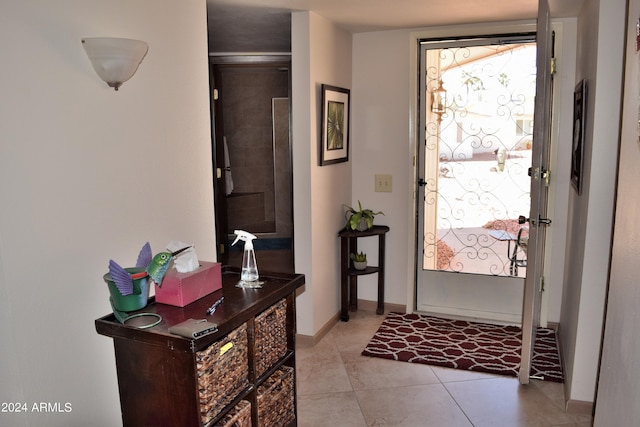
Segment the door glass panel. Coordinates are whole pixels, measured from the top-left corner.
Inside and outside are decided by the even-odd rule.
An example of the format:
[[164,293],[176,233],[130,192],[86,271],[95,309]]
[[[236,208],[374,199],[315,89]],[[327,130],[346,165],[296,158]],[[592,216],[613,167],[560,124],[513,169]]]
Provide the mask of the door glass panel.
[[517,43],[427,49],[424,56],[426,114],[424,166],[425,186],[423,219],[424,247],[422,269],[491,275],[524,277],[526,272],[527,227],[518,223],[518,216],[528,216],[530,208],[530,179],[527,173],[531,165],[532,132],[536,76],[536,42],[515,42]]

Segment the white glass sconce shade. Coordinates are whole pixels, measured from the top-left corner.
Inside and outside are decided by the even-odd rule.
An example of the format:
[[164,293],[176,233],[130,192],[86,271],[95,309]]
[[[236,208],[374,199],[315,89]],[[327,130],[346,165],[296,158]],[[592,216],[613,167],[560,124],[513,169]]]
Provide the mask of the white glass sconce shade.
[[96,72],[103,81],[116,90],[125,82],[131,78],[135,73],[148,50],[148,44],[144,41],[122,38],[82,38],[82,44]]

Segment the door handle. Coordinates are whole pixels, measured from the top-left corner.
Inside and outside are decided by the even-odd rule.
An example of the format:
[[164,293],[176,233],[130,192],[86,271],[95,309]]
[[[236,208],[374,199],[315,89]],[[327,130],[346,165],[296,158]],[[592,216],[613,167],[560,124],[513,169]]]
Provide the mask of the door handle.
[[549,225],[553,222],[552,221],[551,219],[538,217],[538,219],[527,218],[522,215],[520,215],[518,219],[518,224],[524,224],[525,222],[529,222],[531,226],[542,225]]

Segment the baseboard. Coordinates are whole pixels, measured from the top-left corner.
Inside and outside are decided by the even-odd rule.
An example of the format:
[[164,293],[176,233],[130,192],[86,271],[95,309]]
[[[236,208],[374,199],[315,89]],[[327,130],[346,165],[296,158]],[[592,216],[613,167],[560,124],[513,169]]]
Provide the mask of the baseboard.
[[416,313],[439,317],[439,316],[451,319],[461,320],[473,322],[488,323],[503,325],[510,325],[521,326],[521,316],[517,315],[513,315],[506,313],[500,313],[480,311],[461,309],[449,307],[423,305],[423,306],[416,310]]
[[[569,399],[565,401],[565,411],[570,414],[593,415],[594,409],[594,402]],[[561,325],[558,323],[553,323],[549,322],[548,327],[554,329],[556,333],[556,338],[558,342],[558,347],[560,354],[560,360],[562,365],[562,369],[565,377],[564,390],[565,397],[569,394],[566,371],[567,373],[566,366],[564,362],[564,354],[563,343],[561,339]]]
[[[317,333],[312,336],[300,334],[296,334],[296,345],[300,348],[307,348],[315,346],[340,320],[340,313],[339,311],[327,321]],[[377,301],[362,300],[358,298],[358,310],[375,311],[377,308]],[[406,313],[406,305],[390,303],[384,303],[385,314],[391,311]]]
[[570,414],[593,415],[594,403],[588,401],[568,400],[566,403],[566,412]]
[[337,312],[317,333],[312,336],[300,334],[296,334],[296,346],[300,348],[307,348],[314,347],[338,322],[340,318],[340,312]]
[[[374,301],[358,299],[358,309],[370,311],[375,311],[377,308],[377,301]],[[391,311],[395,312],[399,312],[406,313],[406,305],[401,304],[389,303],[384,303],[384,312],[387,313]]]

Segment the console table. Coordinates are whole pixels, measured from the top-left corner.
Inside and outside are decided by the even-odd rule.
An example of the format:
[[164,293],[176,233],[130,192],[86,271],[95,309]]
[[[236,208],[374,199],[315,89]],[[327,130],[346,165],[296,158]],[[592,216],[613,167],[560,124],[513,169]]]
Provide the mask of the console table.
[[[295,391],[295,338],[296,328],[295,297],[296,289],[304,284],[304,274],[261,274],[260,279],[265,282],[262,289],[243,289],[235,286],[239,279],[239,270],[223,266],[221,289],[182,308],[156,303],[152,297],[150,303],[138,312],[155,313],[163,318],[157,326],[146,329],[136,328],[134,322],[119,323],[113,313],[98,319],[94,323],[98,333],[113,338],[123,423],[124,426],[207,426],[230,425],[240,416],[246,416],[246,425],[260,426],[273,424],[269,417],[277,416],[279,421],[286,420],[284,425],[297,426],[297,415]],[[191,318],[208,320],[218,325],[218,331],[195,339],[185,338],[169,333],[168,328]],[[205,316],[207,309],[223,295],[225,300],[212,316]]]
[[[378,300],[376,313],[380,315],[384,313],[385,247],[385,238],[386,234],[389,230],[389,226],[379,226],[379,225],[364,231],[342,230],[337,234],[341,240],[341,320],[345,322],[349,320],[349,310],[353,311],[357,311],[357,276],[378,273]],[[372,237],[378,236],[378,266],[368,266],[363,270],[357,270],[351,267],[350,258],[350,253],[357,253],[357,238]]]

